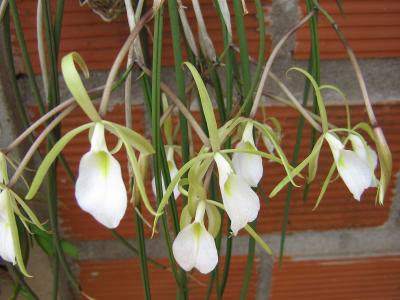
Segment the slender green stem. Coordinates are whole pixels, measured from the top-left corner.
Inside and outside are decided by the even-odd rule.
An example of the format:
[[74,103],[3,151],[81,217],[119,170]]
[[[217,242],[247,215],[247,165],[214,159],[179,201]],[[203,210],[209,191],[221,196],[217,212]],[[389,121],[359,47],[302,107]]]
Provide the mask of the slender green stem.
[[14,28],[19,45],[21,50],[22,56],[25,66],[28,78],[32,91],[34,97],[40,111],[42,115],[45,111],[44,103],[41,97],[38,85],[36,81],[35,76],[31,62],[29,56],[22,28],[21,23],[16,4],[16,0],[10,0],[9,3],[10,10],[13,20]]
[[52,265],[53,271],[52,269],[53,275],[53,279],[52,277],[53,282],[52,289],[52,298],[53,300],[57,300],[58,299],[59,281],[60,266],[59,259],[58,255],[54,255],[52,259]]
[[[226,245],[226,252],[224,266],[224,270],[222,276],[220,287],[218,291],[219,297],[222,298],[224,293],[228,278],[230,267],[232,253],[233,237],[231,237],[227,236]],[[227,227],[229,231],[230,229],[230,221],[229,221]]]
[[7,268],[9,272],[13,275],[18,284],[20,284],[25,293],[27,293],[32,300],[39,300],[39,298],[36,294],[26,282],[23,275],[21,273],[17,268],[17,267],[7,263]]
[[220,121],[221,127],[224,123],[225,125],[226,119],[227,119],[225,106],[224,101],[224,97],[221,85],[221,82],[218,73],[215,69],[216,68],[212,68],[210,75],[211,81],[212,81],[215,92],[216,102],[217,102],[218,110],[220,117]]
[[62,24],[64,9],[64,0],[57,0],[56,7],[56,9],[54,21],[54,37],[55,45],[54,43],[55,48],[56,58],[58,59],[61,37]]
[[[280,265],[282,262],[287,231],[287,227],[289,219],[289,214],[292,195],[293,189],[293,184],[288,185],[287,193],[285,198],[284,211],[282,223],[281,233],[279,261]],[[304,115],[300,115],[298,121],[296,139],[295,145],[291,163],[292,166],[296,166],[298,162],[299,158],[301,142],[302,142],[303,132],[305,121]],[[305,80],[305,84],[304,88],[302,106],[305,107],[307,106],[308,99],[310,88],[310,84],[309,80]],[[308,65],[308,72],[313,68],[313,60],[310,52],[310,55]]]
[[[142,280],[144,291],[145,299],[149,300],[151,299],[150,284],[147,259],[146,253],[146,249],[144,233],[143,222],[141,218],[135,213],[136,224],[137,232],[137,237],[139,246],[139,250],[138,252],[140,260],[140,268]],[[139,211],[140,213],[140,205],[137,207]]]
[[[248,248],[247,261],[246,268],[244,276],[243,283],[240,296],[240,299],[243,300],[247,299],[247,295],[250,281],[253,269],[255,252],[255,241],[250,235],[249,238],[249,243]],[[256,227],[256,221],[255,221],[250,225],[255,231]]]
[[[310,25],[311,47],[311,53],[310,53],[312,61],[311,75],[313,76],[318,86],[320,86],[320,57],[318,33],[318,14],[316,13],[310,20]],[[312,150],[316,142],[317,138],[317,132],[315,128],[312,128],[310,140],[310,151]],[[318,107],[317,98],[315,91],[313,93],[313,101],[312,112],[317,115],[319,111]],[[306,202],[307,200],[310,187],[311,183],[306,182],[303,194],[303,201]],[[314,8],[313,0],[306,0],[307,13],[308,12],[312,11]]]
[[[115,238],[130,250],[137,255],[139,255],[139,250],[122,236],[115,230],[110,230],[110,231]],[[156,260],[150,257],[147,257],[147,261],[154,265],[156,267],[163,270],[169,270],[169,267],[164,265],[160,263]]]
[[[2,43],[4,43],[6,55],[6,61],[8,62],[9,66],[8,66],[11,74],[10,79],[11,86],[13,93],[16,97],[16,102],[17,108],[24,126],[25,127],[29,126],[30,120],[24,105],[23,106],[23,101],[20,93],[15,74],[16,74],[13,56],[12,47],[10,25],[9,9],[7,9],[4,18],[2,25],[3,37]],[[34,136],[31,133],[30,138],[31,142],[34,140]]]
[[[211,274],[207,290],[207,293],[205,298],[206,300],[210,299],[212,294],[214,283],[215,281],[216,289],[217,299],[220,299],[219,294],[220,296],[219,289],[219,264],[218,264]],[[212,199],[216,199],[217,201],[217,182],[215,176],[211,175],[210,190],[210,198]],[[221,242],[222,238],[223,218],[223,211],[220,211],[221,217],[221,224],[219,232],[216,238],[216,244],[217,252],[220,253]]]
[[[50,92],[49,90],[48,108],[51,109],[60,103],[59,84],[58,79],[57,62],[57,58],[55,42],[52,22],[52,18],[51,5],[49,0],[43,0],[44,8],[44,16],[45,20],[46,36],[48,44],[48,59],[50,67],[50,79],[49,84]],[[58,131],[56,128],[56,132]]]
[[258,58],[254,77],[249,91],[246,95],[246,97],[244,101],[243,108],[245,115],[248,116],[250,112],[252,104],[253,97],[255,90],[257,87],[262,73],[265,60],[266,42],[266,31],[265,24],[264,9],[262,5],[260,0],[255,0],[257,18],[258,20],[259,41]]
[[315,11],[311,11],[313,12],[308,13],[305,17],[300,20],[300,22],[293,27],[281,38],[272,51],[265,65],[257,90],[253,103],[250,113],[250,117],[254,117],[257,111],[258,105],[260,104],[261,98],[266,80],[267,80],[268,74],[277,55],[279,51],[288,38],[304,25],[315,13]]
[[[20,19],[15,1],[16,0],[12,0],[9,2],[10,10],[11,14],[13,18],[13,22],[16,35],[21,51],[23,59],[27,73],[29,82],[32,90],[33,95],[38,106],[39,110],[42,115],[45,113],[45,108],[43,99],[41,97],[38,85],[36,81],[35,76],[29,56],[23,32]],[[73,174],[63,155],[60,155],[60,159],[63,166],[70,179],[74,180]],[[51,138],[54,143],[55,137],[52,136]]]
[[[166,164],[165,153],[160,134],[160,117],[161,101],[160,88],[162,39],[163,17],[163,9],[162,7],[155,13],[154,28],[153,57],[152,73],[151,108],[152,140],[154,149],[156,149],[156,154],[154,158],[154,172],[157,198],[158,204],[161,200],[162,190],[161,175],[164,175],[164,180],[166,187],[170,181],[168,167]],[[166,219],[165,213],[162,217],[163,228],[170,261],[178,286],[179,292],[184,297],[182,298],[187,299],[186,283],[186,278],[183,272],[179,275],[176,269],[176,263],[173,256],[171,239],[169,231],[167,217]],[[179,222],[175,204],[175,200],[171,196],[170,203],[172,209],[173,223],[175,233],[179,232]]]
[[[174,60],[175,72],[177,95],[182,103],[186,106],[187,102],[185,91],[185,81],[184,74],[182,66],[183,62],[182,50],[180,41],[181,37],[179,17],[177,3],[175,0],[168,0],[168,5],[170,20],[170,24],[172,36],[173,48]],[[182,157],[182,161],[184,165],[189,159],[189,145],[188,124],[186,119],[180,111],[179,120],[181,135]]]
[[233,4],[235,16],[237,34],[239,42],[240,56],[240,64],[242,72],[243,84],[244,89],[243,90],[245,97],[249,93],[251,86],[251,81],[250,66],[248,50],[248,45],[245,26],[244,21],[244,13],[242,4],[241,0],[233,0]]

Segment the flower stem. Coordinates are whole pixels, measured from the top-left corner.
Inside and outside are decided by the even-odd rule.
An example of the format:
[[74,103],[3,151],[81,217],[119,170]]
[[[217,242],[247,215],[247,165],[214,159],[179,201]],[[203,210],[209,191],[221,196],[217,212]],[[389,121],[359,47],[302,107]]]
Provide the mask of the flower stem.
[[275,59],[280,49],[290,36],[293,34],[305,24],[315,13],[315,11],[312,11],[305,16],[298,24],[292,28],[282,37],[274,48],[265,65],[258,87],[250,113],[250,117],[254,117],[256,113],[259,103],[260,103],[263,90],[268,74]]
[[[160,90],[161,76],[162,33],[163,23],[163,7],[159,7],[159,11],[155,12],[154,29],[153,54],[153,60],[151,76],[152,81],[151,92],[151,121],[153,146],[156,150],[156,154],[154,158],[154,173],[157,197],[156,197],[159,204],[161,200],[162,190],[162,181],[161,176],[164,176],[165,187],[170,183],[169,172],[166,162],[165,153],[160,134],[160,120],[161,98]],[[173,256],[171,239],[168,226],[168,221],[164,213],[162,217],[163,228],[169,256],[170,263],[172,267],[179,290],[178,294],[187,300],[186,277],[184,273],[177,270],[175,260]],[[171,206],[173,221],[173,225],[175,234],[179,233],[179,224],[175,202],[172,196],[169,202]]]
[[[249,237],[248,248],[247,261],[246,268],[244,276],[243,283],[240,295],[240,299],[243,300],[247,299],[247,295],[251,276],[252,274],[254,262],[255,250],[255,241],[250,235]],[[256,230],[256,221],[255,221],[250,225],[252,229]]]
[[70,106],[61,113],[44,129],[31,146],[14,173],[8,185],[10,187],[14,185],[22,174],[24,170],[36,151],[44,140],[57,125],[68,115],[74,110],[76,106]]
[[[168,6],[170,18],[170,24],[172,36],[173,46],[174,62],[174,66],[176,80],[176,84],[177,96],[182,104],[186,107],[187,103],[186,95],[185,90],[185,81],[184,74],[182,66],[183,62],[182,50],[180,40],[180,26],[177,3],[175,0],[168,0]],[[184,165],[190,158],[189,147],[188,122],[183,113],[181,111],[179,115],[179,120],[182,142],[181,141],[182,149],[182,161]]]
[[[136,212],[135,210],[135,216],[137,233],[137,237],[139,246],[138,255],[140,259],[140,268],[141,274],[144,290],[145,300],[151,300],[150,284],[147,259],[146,253],[146,249],[144,233],[143,222]],[[137,207],[140,213],[140,202]]]
[[247,95],[249,93],[251,85],[250,64],[249,62],[248,47],[246,32],[244,22],[244,13],[242,4],[241,0],[233,0],[233,4],[236,22],[237,34],[239,42],[240,56],[240,65],[242,70],[243,86],[243,95]]
[[138,22],[135,27],[130,34],[122,47],[119,52],[110,70],[110,72],[106,82],[101,101],[99,111],[100,115],[104,116],[106,113],[112,90],[113,84],[122,63],[128,53],[131,46],[145,24],[150,20],[153,15],[153,10],[149,9]]

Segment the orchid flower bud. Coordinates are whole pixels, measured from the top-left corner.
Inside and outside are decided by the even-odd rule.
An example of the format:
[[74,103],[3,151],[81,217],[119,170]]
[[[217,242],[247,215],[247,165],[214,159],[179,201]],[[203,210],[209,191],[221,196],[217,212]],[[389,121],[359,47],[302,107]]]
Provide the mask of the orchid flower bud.
[[375,182],[374,169],[376,165],[376,155],[369,147],[365,148],[361,140],[358,136],[349,138],[352,140],[354,151],[344,149],[344,145],[337,137],[330,133],[327,133],[325,137],[331,149],[338,172],[346,185],[356,200],[360,201],[361,196],[365,189],[374,186]]
[[[251,187],[257,187],[257,186],[263,175],[263,165],[261,156],[253,154],[237,152],[233,154],[232,161],[234,168],[237,174],[243,178]],[[249,123],[247,123],[243,133],[241,141],[237,144],[236,149],[251,150],[257,150],[254,142],[253,135],[253,125],[250,121]]]
[[218,263],[218,254],[213,236],[208,232],[204,225],[203,221],[206,208],[205,201],[200,201],[197,208],[194,222],[188,225],[181,230],[174,241],[172,249],[175,258],[177,262],[185,271],[189,271],[194,268],[198,269],[201,273],[206,274],[212,271]]
[[214,159],[217,165],[219,176],[219,183],[224,206],[227,213],[231,221],[231,228],[234,235],[237,235],[238,231],[246,226],[250,222],[254,221],[258,214],[260,207],[260,203],[258,195],[253,191],[251,187],[244,178],[234,173],[233,169],[225,158],[219,153],[214,155]]
[[[172,147],[169,147],[167,151],[167,162],[170,174],[171,181],[177,174],[178,170],[175,163],[174,156],[174,152]],[[179,189],[178,184],[174,187],[173,194],[174,192],[174,198],[176,199],[179,197],[180,193]],[[153,177],[152,182],[152,189],[155,196],[156,194],[155,177]],[[165,193],[166,189],[163,177],[161,177],[162,181],[162,186],[163,194]]]
[[90,214],[100,223],[108,228],[116,228],[124,215],[127,207],[127,192],[122,177],[120,164],[110,153],[107,147],[104,134],[104,125],[96,122],[91,139],[91,149],[81,158],[79,166],[79,174],[75,188],[75,194],[78,204],[82,209]]

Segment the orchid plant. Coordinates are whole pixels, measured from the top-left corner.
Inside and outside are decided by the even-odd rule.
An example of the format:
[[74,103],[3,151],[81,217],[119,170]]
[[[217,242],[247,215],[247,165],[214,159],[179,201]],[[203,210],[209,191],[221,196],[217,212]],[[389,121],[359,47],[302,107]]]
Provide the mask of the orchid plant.
[[[234,0],[232,6],[225,0],[214,1],[223,29],[224,51],[218,54],[208,31],[199,0],[190,1],[195,14],[198,35],[196,39],[186,15],[184,6],[180,0],[154,1],[154,6],[144,13],[142,0],[134,7],[131,1],[115,1],[113,10],[97,6],[97,1],[83,1],[109,22],[126,10],[131,32],[115,59],[104,86],[88,91],[81,79],[77,65],[87,79],[89,72],[83,58],[75,51],[61,59],[61,71],[72,98],[60,102],[56,64],[60,39],[63,0],[58,2],[55,24],[51,25],[50,2],[38,0],[38,27],[43,28],[43,19],[51,48],[45,49],[42,36],[37,39],[48,108],[39,93],[37,97],[43,114],[9,145],[0,151],[0,255],[16,273],[31,276],[25,266],[29,244],[21,242],[22,237],[34,235],[36,241],[47,254],[57,257],[54,263],[63,267],[71,284],[86,296],[71,271],[64,254],[74,255],[76,251],[71,243],[61,238],[58,228],[57,194],[55,165],[58,160],[70,175],[75,187],[76,204],[92,218],[125,241],[116,231],[130,204],[135,207],[141,272],[146,299],[150,299],[151,291],[146,264],[154,261],[147,256],[143,225],[152,227],[153,237],[162,229],[172,271],[177,281],[178,297],[188,299],[187,278],[193,268],[204,274],[213,272],[214,276],[219,265],[221,238],[226,233],[226,256],[230,257],[233,237],[244,232],[272,256],[272,251],[253,226],[260,214],[260,185],[263,179],[266,161],[280,165],[286,174],[269,192],[268,197],[273,198],[287,186],[294,188],[311,184],[318,175],[318,160],[323,144],[329,145],[332,155],[332,166],[323,184],[315,206],[319,206],[336,170],[356,201],[361,201],[364,190],[371,187],[377,188],[377,203],[383,204],[391,173],[391,155],[383,134],[375,118],[357,62],[350,47],[330,16],[317,1],[307,0],[308,14],[278,42],[265,63],[265,25],[261,1],[255,0],[255,8],[259,24],[259,56],[256,62],[249,56],[243,19],[247,9],[245,1]],[[310,84],[315,100],[314,114],[299,103],[287,86],[269,70],[283,43],[305,23],[310,22],[313,33],[317,31],[316,21],[318,12],[328,20],[341,38],[356,70],[370,121],[351,126],[346,96],[337,87],[321,84],[318,74],[319,63],[312,64],[309,72],[295,67],[287,71],[302,74]],[[283,134],[279,120],[266,114],[262,120],[256,116],[264,90],[265,83],[271,77],[281,89],[285,99],[278,95],[270,95],[271,99],[278,100],[298,110],[300,117],[308,122],[317,136],[309,153],[303,160],[290,163],[281,144]],[[131,97],[132,73],[139,71],[144,93],[144,104],[151,123],[151,140],[132,129]],[[161,80],[161,59],[163,30],[163,9],[169,11],[173,45],[176,86],[175,91]],[[326,89],[334,90],[344,98],[347,113],[347,127],[343,128],[329,122],[322,93]],[[89,134],[90,149],[80,158],[78,174],[72,173],[62,151],[69,142],[85,131]],[[125,84],[125,125],[107,121],[107,111],[111,93]],[[47,180],[50,226],[39,220],[29,206],[29,201],[39,198],[44,180]],[[7,26],[11,12],[20,46],[26,52],[15,1],[1,1],[0,20]],[[74,129],[60,137],[55,129],[78,106],[91,121]],[[28,183],[23,173],[41,144],[47,140],[49,147],[32,180]],[[145,57],[139,35],[150,20],[154,22],[152,60],[150,65]],[[32,142],[29,150],[20,162],[16,163],[11,153],[21,142],[30,138],[41,124],[44,130]],[[123,176],[123,167],[114,155],[122,149],[128,158],[127,177]],[[39,299],[22,278],[17,276],[18,283],[32,299]],[[234,10],[239,46],[233,43],[231,10]],[[222,297],[229,270],[229,260],[220,287],[216,287],[218,298]],[[190,108],[196,100],[203,117],[200,125]],[[311,58],[318,58],[316,36],[312,34]],[[245,299],[251,271],[247,268],[242,293]],[[186,40],[188,60],[183,60],[180,39]],[[141,215],[142,205],[154,219],[152,225]],[[111,150],[107,135],[117,137],[117,145]],[[118,80],[118,71],[127,57],[126,70]],[[194,148],[194,135],[201,140],[200,150]],[[151,172],[152,194],[145,185]],[[255,243],[249,243],[250,266]],[[28,68],[31,83],[37,87],[32,70]],[[228,219],[228,232],[223,231],[223,219]],[[236,48],[239,48],[240,68],[236,62]],[[250,63],[256,64],[255,74],[250,72]],[[17,186],[21,182],[28,184],[22,190]],[[98,107],[92,100],[102,98]],[[58,285],[54,284],[54,295],[58,294]],[[29,57],[24,55],[26,65],[30,64]],[[366,138],[374,143],[371,148],[367,143]],[[211,276],[209,292],[214,287]],[[223,76],[225,80],[225,89],[220,81]],[[180,121],[173,126],[175,115]],[[375,171],[379,164],[380,177]],[[112,1],[103,1],[106,6]]]

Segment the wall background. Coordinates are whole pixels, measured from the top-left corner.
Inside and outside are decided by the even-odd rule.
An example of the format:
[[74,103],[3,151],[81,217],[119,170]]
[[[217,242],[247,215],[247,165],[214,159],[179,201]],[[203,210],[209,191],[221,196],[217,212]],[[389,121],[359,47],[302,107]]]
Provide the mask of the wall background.
[[[374,190],[367,192],[360,203],[355,201],[340,180],[332,184],[317,211],[312,211],[323,178],[331,164],[331,156],[321,154],[320,180],[313,184],[308,202],[303,203],[301,188],[295,192],[292,199],[285,257],[280,269],[276,258],[271,258],[257,247],[256,262],[248,299],[309,299],[313,300],[344,299],[400,299],[400,280],[399,187],[397,176],[400,164],[400,58],[400,2],[395,0],[343,0],[345,17],[341,16],[334,1],[322,0],[321,4],[331,12],[349,40],[360,62],[379,122],[388,140],[394,159],[394,173],[384,206],[374,206]],[[59,174],[60,210],[63,233],[79,247],[81,255],[76,267],[84,290],[97,299],[140,299],[142,294],[138,260],[107,231],[79,209],[74,198],[73,187],[60,167]],[[104,70],[110,67],[117,52],[128,34],[128,25],[124,15],[108,25],[86,7],[79,7],[78,1],[66,1],[61,48],[63,54],[77,50],[84,58],[93,72],[85,85],[90,88],[104,83],[107,75]],[[322,20],[320,26],[322,65],[322,82],[336,85],[345,92],[352,104],[351,110],[353,122],[367,120],[354,73],[337,38],[326,22]],[[305,81],[298,75],[285,76],[286,70],[293,65],[305,67],[309,44],[308,28],[304,27],[284,46],[272,69],[300,96]],[[271,48],[290,27],[297,23],[304,11],[303,1],[275,0],[264,2],[268,34],[266,38]],[[276,198],[264,202],[257,229],[278,255],[285,194],[283,190]],[[231,273],[225,298],[237,299],[241,286],[248,238],[244,235],[235,238]],[[298,114],[294,110],[285,109],[265,98],[266,114],[279,118],[284,129],[283,145],[289,157],[293,146]],[[35,71],[39,70],[36,48],[35,1],[21,0],[18,3]],[[170,272],[150,267],[153,299],[175,299],[175,292],[169,285],[174,281]],[[207,28],[218,50],[222,48],[220,26],[211,1],[201,0],[207,19]],[[81,135],[66,148],[65,155],[76,172],[81,155],[88,150],[87,136]],[[147,127],[143,116],[142,97],[139,86],[133,85],[135,104],[133,116],[135,130],[147,134]],[[249,48],[253,56],[257,56],[257,40],[256,21],[252,2],[248,1],[249,14],[246,18],[246,25],[249,31]],[[275,165],[265,162],[265,177],[262,185],[264,192],[261,198],[265,198],[273,183],[283,177],[282,171]],[[335,94],[326,94],[330,122],[344,124],[344,108],[337,105],[339,100]],[[169,39],[169,28],[165,25],[164,56],[165,70],[161,79],[168,82],[172,71],[168,66],[172,59],[172,51]],[[148,255],[166,263],[162,240],[157,237],[148,241]],[[118,231],[126,238],[134,240],[133,210],[129,209]],[[122,94],[114,93],[113,104],[108,116],[114,121],[123,122]],[[193,281],[190,285],[195,299],[202,299],[206,288],[201,283],[207,283],[208,277],[192,273],[201,282]],[[26,80],[23,75],[20,81],[21,90],[34,118],[38,115]],[[63,124],[64,132],[88,120],[77,109]],[[15,43],[15,59],[22,75],[24,71],[18,47]],[[303,156],[308,148],[310,128],[306,128]],[[69,97],[68,89],[63,88],[62,99]],[[188,8],[189,19],[194,20],[194,13]],[[267,85],[265,89],[276,91],[276,87]],[[120,153],[120,159],[124,162],[124,154]]]

